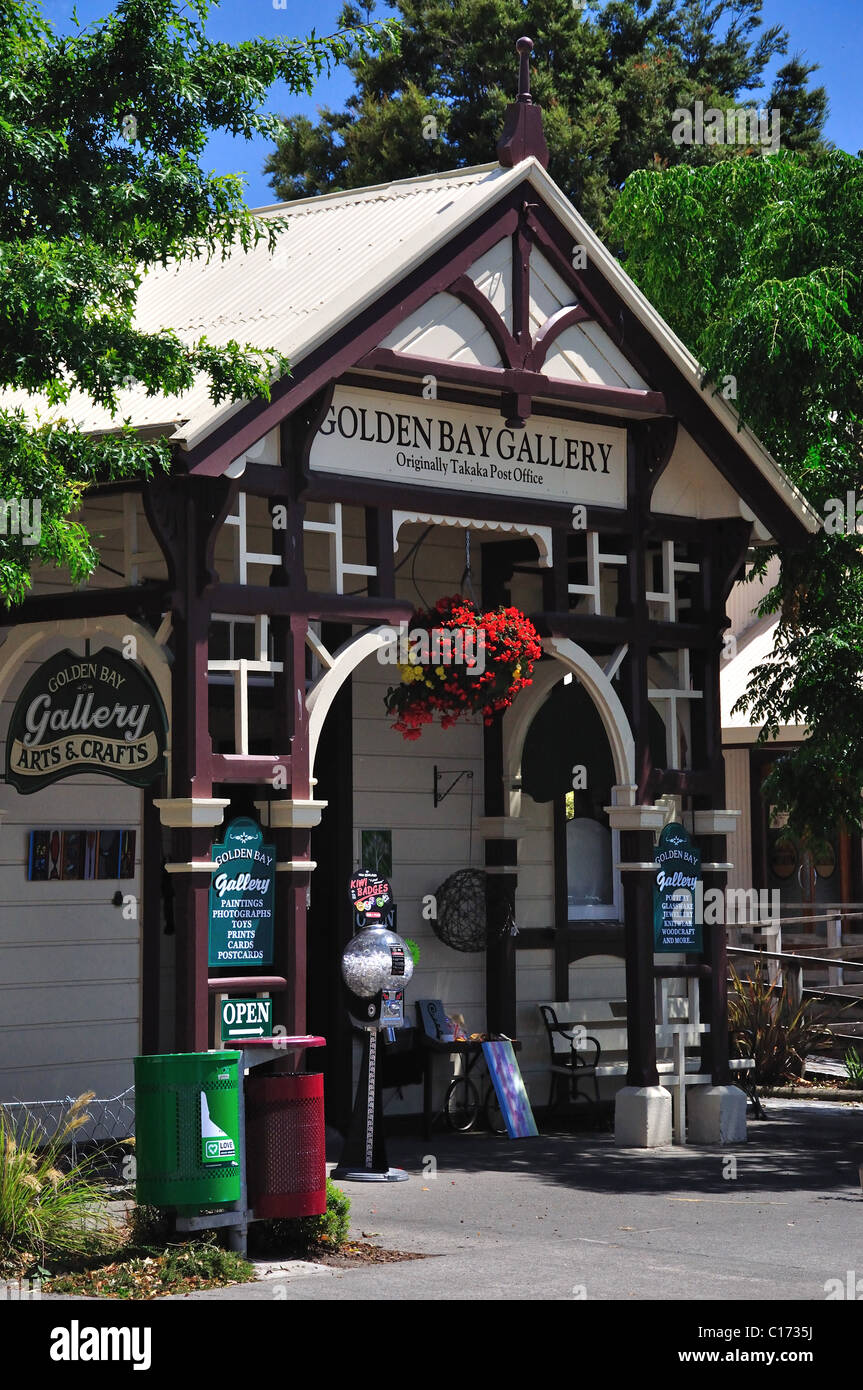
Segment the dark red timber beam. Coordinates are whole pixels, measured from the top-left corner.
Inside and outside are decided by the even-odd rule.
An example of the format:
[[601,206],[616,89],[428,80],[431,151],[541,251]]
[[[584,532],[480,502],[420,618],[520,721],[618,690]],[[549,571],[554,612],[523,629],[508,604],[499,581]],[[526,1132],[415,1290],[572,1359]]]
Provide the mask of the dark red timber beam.
[[[490,368],[426,357],[411,356],[388,349],[376,348],[359,359],[355,366],[361,369],[388,372],[416,378],[431,374],[441,381],[474,388],[537,397],[543,396],[567,402],[574,407],[598,407],[634,415],[664,415],[668,411],[663,393],[646,389],[613,387],[591,383],[578,383],[552,379],[537,371],[524,368]],[[570,324],[560,324],[559,331]]]
[[178,464],[189,472],[211,476],[219,475],[239,456],[318,391],[357,363],[358,359],[377,346],[381,339],[436,293],[445,292],[473,262],[516,229],[522,192],[516,187],[469,226],[433,251],[424,263],[384,292],[373,305],[364,307],[351,320],[295,366],[291,376],[275,384],[269,404],[257,400],[244,405],[226,423],[188,451],[177,449]]

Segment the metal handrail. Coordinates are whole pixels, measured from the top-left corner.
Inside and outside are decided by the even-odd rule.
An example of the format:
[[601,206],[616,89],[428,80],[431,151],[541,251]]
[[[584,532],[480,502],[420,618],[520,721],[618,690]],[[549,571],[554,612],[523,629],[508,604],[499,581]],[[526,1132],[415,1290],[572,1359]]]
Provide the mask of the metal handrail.
[[734,954],[752,957],[762,957],[769,959],[801,965],[810,964],[832,966],[847,967],[853,970],[863,971],[863,961],[854,961],[832,957],[811,956],[792,952],[776,952],[755,948],[751,949],[738,947],[726,946],[727,955]]
[[[838,917],[845,919],[863,917],[863,909],[857,910],[844,910],[837,906],[837,907],[820,914],[810,915],[783,919],[781,915],[776,918],[769,919],[769,921],[777,925],[783,925],[794,926],[834,920]],[[789,908],[788,903],[784,907]],[[793,905],[790,905],[792,911]]]

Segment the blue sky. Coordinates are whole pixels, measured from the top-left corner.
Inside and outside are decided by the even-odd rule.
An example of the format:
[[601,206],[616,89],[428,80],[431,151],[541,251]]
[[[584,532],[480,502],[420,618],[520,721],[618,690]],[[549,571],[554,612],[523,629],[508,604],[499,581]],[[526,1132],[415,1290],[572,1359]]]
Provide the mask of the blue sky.
[[[840,147],[856,154],[863,146],[863,108],[859,93],[863,59],[863,0],[763,0],[764,26],[780,22],[789,32],[789,55],[800,52],[808,63],[817,62],[821,69],[810,81],[825,85],[831,105],[825,135]],[[223,0],[207,22],[211,37],[235,43],[259,36],[305,35],[315,28],[319,35],[335,31],[342,0],[288,0],[286,9],[274,9],[272,0]],[[267,141],[248,142],[221,134],[211,139],[204,161],[220,173],[242,173],[247,181],[247,201],[254,207],[274,202],[274,195],[261,171],[269,147]],[[318,105],[341,106],[352,87],[350,75],[339,69],[329,78],[320,80],[311,98],[289,96],[285,88],[274,88],[270,98],[271,109],[284,114],[306,113],[313,118]],[[44,15],[59,29],[70,30],[73,0],[43,0]],[[83,25],[113,9],[110,0],[77,0],[78,19]],[[381,5],[379,15],[388,12]]]

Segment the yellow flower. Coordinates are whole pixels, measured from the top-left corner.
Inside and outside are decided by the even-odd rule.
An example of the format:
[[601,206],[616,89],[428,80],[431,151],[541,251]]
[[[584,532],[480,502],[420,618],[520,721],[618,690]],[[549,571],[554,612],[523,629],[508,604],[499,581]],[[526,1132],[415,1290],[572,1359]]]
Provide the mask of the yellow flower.
[[440,680],[445,679],[445,669],[441,666],[435,667],[435,673]]
[[513,671],[513,677],[516,679],[520,678],[521,672],[521,665],[516,665]]

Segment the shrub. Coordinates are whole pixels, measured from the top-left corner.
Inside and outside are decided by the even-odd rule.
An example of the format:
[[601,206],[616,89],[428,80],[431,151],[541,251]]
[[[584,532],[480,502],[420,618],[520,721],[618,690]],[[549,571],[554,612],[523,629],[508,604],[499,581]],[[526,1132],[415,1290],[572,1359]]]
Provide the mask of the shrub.
[[734,992],[729,1000],[729,1026],[731,1039],[741,1056],[754,1058],[754,1079],[758,1084],[771,1085],[799,1079],[802,1075],[805,1059],[808,1054],[829,1051],[833,1045],[833,1036],[815,1017],[811,1003],[792,1004],[784,984],[780,987],[765,978],[762,963],[757,961],[752,977],[741,980],[730,966]]
[[131,1210],[128,1217],[129,1243],[136,1247],[162,1246],[173,1234],[173,1219],[169,1213],[158,1207],[150,1205],[135,1205]]
[[337,1250],[347,1241],[349,1228],[350,1198],[327,1177],[326,1186],[326,1211],[321,1215],[296,1218],[278,1218],[253,1224],[250,1228],[250,1236],[257,1244],[269,1249],[301,1249],[308,1250],[323,1246],[329,1250]]
[[31,1123],[17,1136],[4,1110],[0,1106],[0,1269],[19,1269],[59,1256],[86,1256],[104,1253],[116,1247],[120,1233],[108,1220],[103,1192],[94,1180],[93,1158],[75,1162],[63,1172],[63,1148],[68,1137],[88,1121],[86,1107],[94,1093],[79,1096],[62,1118],[54,1135],[47,1143],[38,1127]]
[[863,1060],[855,1047],[849,1047],[845,1053],[844,1060],[848,1076],[848,1082],[849,1086],[854,1087],[860,1086],[863,1081]]

